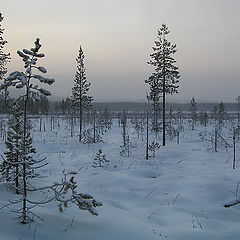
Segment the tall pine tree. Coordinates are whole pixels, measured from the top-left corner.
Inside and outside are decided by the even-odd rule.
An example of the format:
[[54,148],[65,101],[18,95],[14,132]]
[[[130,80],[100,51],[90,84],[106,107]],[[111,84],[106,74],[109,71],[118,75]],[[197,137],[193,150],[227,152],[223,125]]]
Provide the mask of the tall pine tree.
[[78,57],[76,58],[77,66],[77,70],[75,76],[74,85],[72,89],[72,101],[74,109],[79,112],[79,141],[80,143],[82,139],[82,135],[83,129],[82,131],[83,123],[83,117],[84,111],[90,108],[91,106],[91,101],[94,99],[90,96],[88,96],[89,86],[90,88],[91,83],[88,83],[86,77],[86,70],[84,62],[85,57],[82,49],[80,45],[80,47]]
[[[151,60],[147,63],[155,67],[155,70],[148,80],[144,81],[150,85],[150,91],[151,91],[150,95],[157,96],[161,95],[163,99],[162,105],[163,137],[163,147],[166,143],[166,95],[171,94],[178,93],[178,80],[180,76],[178,71],[178,67],[175,65],[176,61],[173,56],[176,52],[176,45],[171,44],[171,42],[167,40],[167,36],[169,33],[168,27],[163,23],[161,27],[158,31],[158,38],[155,42],[155,46],[153,48],[153,52],[154,53],[150,54]],[[150,100],[155,101],[152,97]]]
[[35,85],[32,81],[37,80],[41,83],[50,85],[54,83],[54,79],[47,78],[43,76],[38,74],[34,74],[34,70],[37,70],[43,74],[47,72],[46,68],[37,65],[38,58],[43,58],[45,55],[39,52],[41,46],[39,37],[34,43],[35,46],[29,50],[24,48],[22,51],[17,51],[18,55],[22,58],[26,71],[22,72],[16,71],[11,73],[4,81],[0,86],[0,90],[5,89],[12,86],[18,89],[24,89],[24,94],[22,97],[24,102],[23,113],[23,128],[22,155],[22,173],[23,189],[23,193],[22,204],[23,202],[22,211],[22,223],[27,223],[27,210],[28,212],[27,203],[27,180],[29,172],[29,168],[32,163],[32,158],[30,153],[32,153],[31,147],[29,148],[31,144],[31,140],[29,139],[28,118],[28,104],[31,97],[37,101],[41,100],[40,96],[43,95],[48,96],[52,94],[49,91],[43,88],[38,85]]

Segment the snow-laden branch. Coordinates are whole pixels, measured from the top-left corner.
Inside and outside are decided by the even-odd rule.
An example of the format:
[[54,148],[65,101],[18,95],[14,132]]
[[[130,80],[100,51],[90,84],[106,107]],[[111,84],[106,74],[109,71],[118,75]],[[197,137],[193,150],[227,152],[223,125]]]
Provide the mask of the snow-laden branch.
[[102,204],[102,203],[94,199],[92,195],[88,194],[79,193],[78,194],[76,190],[77,186],[76,182],[74,180],[74,176],[72,176],[68,181],[67,176],[70,175],[76,174],[76,172],[71,172],[69,173],[64,173],[64,176],[60,183],[54,183],[53,185],[40,188],[32,189],[28,189],[28,191],[43,191],[47,190],[48,192],[51,191],[53,196],[49,197],[49,199],[45,199],[41,201],[34,201],[27,199],[27,202],[31,204],[37,205],[41,205],[46,204],[50,202],[55,201],[59,202],[59,211],[62,212],[67,208],[69,203],[75,204],[79,209],[88,211],[93,215],[98,215],[98,213],[95,208],[103,205]]

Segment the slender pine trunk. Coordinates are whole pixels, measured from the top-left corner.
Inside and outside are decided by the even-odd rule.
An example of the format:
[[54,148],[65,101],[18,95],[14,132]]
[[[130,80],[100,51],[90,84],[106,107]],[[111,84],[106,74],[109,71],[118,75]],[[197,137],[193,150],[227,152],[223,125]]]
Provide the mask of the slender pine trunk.
[[82,129],[83,115],[82,103],[82,99],[80,99],[79,104],[79,142],[81,142],[82,138]]
[[27,108],[29,97],[29,86],[31,77],[31,70],[32,66],[30,64],[30,73],[28,76],[26,88],[26,94],[24,100],[24,110],[23,129],[23,165],[22,163],[23,171],[23,198],[22,217],[22,223],[25,224],[27,223],[27,191],[26,166],[26,153],[27,155],[26,147],[26,143],[27,125]]
[[162,118],[163,122],[163,137],[162,142],[164,147],[166,144],[166,115],[165,117],[166,113],[165,114],[166,110],[166,94],[165,79],[165,75],[164,73],[163,86],[163,114]]
[[146,128],[147,126],[146,131],[146,160],[150,159],[149,158],[149,111],[147,107],[147,123],[145,124],[147,124]]
[[233,169],[235,169],[236,165],[236,132],[234,128],[233,135],[233,149],[234,147],[233,152]]
[[27,87],[27,91],[26,98],[24,104],[24,121],[23,138],[23,165],[22,163],[23,169],[23,199],[22,216],[22,222],[23,224],[27,223],[26,216],[27,210],[26,206],[27,196],[27,189],[26,172],[26,140],[27,116],[27,107],[28,91],[28,85]]
[[18,181],[19,169],[18,165],[16,165],[16,173],[15,184],[16,190],[16,194],[19,194],[19,185]]
[[[19,168],[18,164],[16,164],[15,171],[16,171],[15,176],[15,182],[16,194],[19,194],[19,185],[18,178],[19,172]],[[17,150],[17,152],[16,159],[18,163],[19,160],[19,155]]]
[[93,142],[96,143],[96,113],[94,109],[93,118]]

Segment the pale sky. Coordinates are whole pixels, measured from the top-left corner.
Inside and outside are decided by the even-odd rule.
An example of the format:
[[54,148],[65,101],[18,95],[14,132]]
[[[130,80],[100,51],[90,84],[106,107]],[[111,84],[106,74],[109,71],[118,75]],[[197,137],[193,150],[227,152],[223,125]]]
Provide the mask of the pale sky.
[[70,95],[76,69],[75,59],[78,53],[79,46],[81,45],[85,54],[85,63],[88,82],[92,82],[91,93],[96,100],[145,100],[145,92],[149,87],[144,82],[150,75],[153,70],[152,66],[147,64],[154,42],[157,38],[157,30],[163,22],[169,26],[170,32],[169,37],[172,43],[176,43],[178,51],[175,55],[181,76],[179,86],[179,94],[168,97],[168,100],[178,100],[189,101],[193,97],[199,101],[205,100],[231,102],[240,94],[240,0],[65,0],[1,0],[0,9],[3,15],[4,39],[8,41],[4,51],[10,51],[12,59],[8,66],[9,72],[22,69],[23,65],[21,60],[15,52],[24,48],[31,48],[36,37],[41,38],[42,50],[46,56],[39,63],[48,69],[48,76],[56,79],[55,85],[50,88],[53,95],[66,97]]

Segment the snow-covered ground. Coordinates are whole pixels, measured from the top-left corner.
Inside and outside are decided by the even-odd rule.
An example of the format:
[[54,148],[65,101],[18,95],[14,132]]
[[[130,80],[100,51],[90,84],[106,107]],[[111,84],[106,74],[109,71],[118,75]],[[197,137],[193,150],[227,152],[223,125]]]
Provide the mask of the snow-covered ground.
[[[123,157],[119,155],[120,147],[122,143],[121,128],[114,122],[113,128],[103,135],[104,142],[90,145],[78,143],[77,137],[70,138],[70,131],[65,120],[60,120],[60,126],[51,131],[49,118],[46,124],[46,132],[39,132],[39,120],[33,121],[34,130],[33,135],[34,145],[42,157],[47,156],[48,165],[41,171],[41,177],[33,180],[34,185],[46,186],[61,179],[63,170],[70,171],[78,171],[76,178],[79,192],[92,194],[97,200],[103,203],[102,207],[96,208],[100,216],[93,216],[86,211],[81,211],[75,206],[69,206],[63,213],[59,213],[57,202],[52,202],[43,206],[34,207],[33,212],[40,216],[44,221],[34,218],[34,222],[29,225],[20,224],[16,214],[7,209],[0,211],[0,240],[26,240],[30,239],[41,240],[64,239],[73,240],[77,239],[90,240],[139,240],[162,239],[180,240],[193,239],[209,240],[218,239],[239,239],[240,233],[240,216],[239,205],[226,210],[223,205],[236,197],[236,188],[239,178],[239,167],[232,169],[232,150],[216,152],[209,150],[209,144],[200,140],[199,133],[205,129],[199,126],[193,132],[189,127],[185,126],[185,132],[180,134],[180,144],[168,141],[166,147],[158,149],[155,157],[145,161],[145,143],[138,139],[132,128],[129,129],[130,139],[135,146],[131,151],[130,157]],[[15,200],[19,197],[5,184],[0,182],[0,206],[6,204],[9,199]],[[91,166],[95,155],[100,147],[110,162],[108,168],[95,168]],[[39,199],[41,193],[29,193],[29,198],[34,200]],[[2,154],[5,147],[1,139],[0,150]]]

